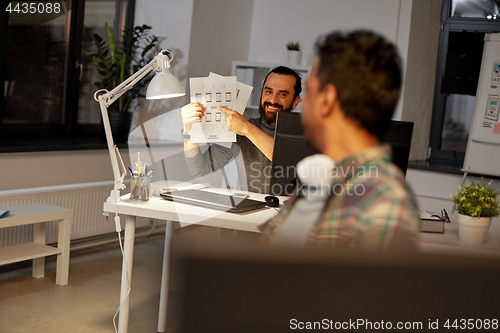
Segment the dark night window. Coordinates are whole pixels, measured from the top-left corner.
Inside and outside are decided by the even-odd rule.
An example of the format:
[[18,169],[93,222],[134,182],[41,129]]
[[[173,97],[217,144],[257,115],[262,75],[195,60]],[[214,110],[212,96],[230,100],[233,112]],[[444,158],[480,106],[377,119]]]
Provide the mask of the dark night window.
[[[91,54],[95,52],[92,36],[95,32],[105,37],[104,26],[106,22],[118,36],[118,32],[133,24],[133,11],[135,0],[95,0],[37,1],[37,12],[29,14],[14,10],[17,6],[27,2],[0,0],[2,10],[0,25],[0,79],[3,84],[3,93],[0,98],[0,151],[23,151],[94,148],[106,148],[98,104],[93,100],[93,94],[97,89],[94,84],[98,77],[92,63]],[[61,13],[41,14],[38,10],[45,6],[59,6]]]

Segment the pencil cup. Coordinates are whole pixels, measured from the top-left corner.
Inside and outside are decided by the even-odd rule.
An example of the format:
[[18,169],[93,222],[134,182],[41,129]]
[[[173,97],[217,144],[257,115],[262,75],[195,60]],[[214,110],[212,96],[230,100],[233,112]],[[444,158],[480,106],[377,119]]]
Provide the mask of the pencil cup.
[[151,176],[147,177],[148,176],[133,176],[131,182],[132,187],[131,185],[130,199],[145,201],[149,201],[150,192]]

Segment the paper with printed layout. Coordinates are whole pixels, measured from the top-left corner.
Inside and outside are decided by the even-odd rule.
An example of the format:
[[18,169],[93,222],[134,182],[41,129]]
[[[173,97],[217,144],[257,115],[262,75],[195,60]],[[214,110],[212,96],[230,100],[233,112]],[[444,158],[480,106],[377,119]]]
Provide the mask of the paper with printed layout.
[[237,82],[236,76],[222,76],[211,72],[208,77],[196,78],[190,78],[191,102],[197,102],[203,104],[206,109],[205,116],[200,120],[193,123],[191,133],[191,141],[194,143],[218,143],[227,146],[236,141],[236,134],[227,129],[226,124],[227,114],[217,108],[221,106],[231,109],[243,114],[253,87]]
[[[247,104],[252,92],[253,88],[252,86],[242,83],[237,81],[236,84],[237,93],[236,100],[236,106],[234,110],[238,112],[243,115],[245,111]],[[210,72],[209,77],[224,77],[220,75],[212,72]]]
[[221,106],[231,109],[234,109],[236,105],[236,77],[213,77],[194,78],[190,78],[191,102],[201,103],[206,108],[205,115],[202,119],[193,123],[191,133],[191,142],[196,143],[231,142],[236,142],[236,134],[228,130],[226,126],[226,122],[227,114],[217,108]]

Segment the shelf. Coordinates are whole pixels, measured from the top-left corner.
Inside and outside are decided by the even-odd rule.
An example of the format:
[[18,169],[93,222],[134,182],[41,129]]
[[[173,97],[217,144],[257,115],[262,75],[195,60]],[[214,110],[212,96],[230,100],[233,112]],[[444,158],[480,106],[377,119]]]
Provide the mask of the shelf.
[[62,252],[59,248],[54,247],[32,242],[26,243],[0,247],[0,265],[2,265],[20,261],[28,260],[53,255],[61,254]]

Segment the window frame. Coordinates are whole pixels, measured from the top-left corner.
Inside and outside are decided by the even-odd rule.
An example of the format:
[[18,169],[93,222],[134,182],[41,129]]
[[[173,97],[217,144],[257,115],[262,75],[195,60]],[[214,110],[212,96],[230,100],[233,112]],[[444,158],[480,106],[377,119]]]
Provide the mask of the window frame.
[[[82,44],[84,24],[85,0],[67,0],[67,6],[69,18],[69,33],[67,43],[67,59],[65,65],[65,84],[63,108],[64,124],[37,124],[33,123],[19,124],[3,124],[0,113],[0,153],[15,152],[74,150],[99,149],[107,149],[103,124],[77,124],[78,113],[80,68],[78,65],[81,60]],[[117,0],[117,15],[118,28],[121,32],[124,27],[132,27],[134,23],[135,0]],[[0,27],[0,44],[4,50],[7,42],[6,30],[9,26],[5,9],[11,0],[1,0],[2,16]],[[0,82],[5,82],[5,70],[2,57],[0,55]],[[0,96],[0,109],[5,105],[3,92]],[[117,146],[126,146],[126,142],[117,142]]]
[[451,0],[443,0],[441,16],[441,29],[439,37],[438,55],[436,69],[432,119],[430,132],[428,162],[433,163],[444,163],[462,167],[465,157],[465,152],[460,152],[441,149],[441,141],[445,112],[445,98],[441,91],[443,78],[445,74],[449,36],[450,32],[462,31],[484,33],[500,32],[500,18],[496,20],[492,20],[473,18],[456,18],[450,17],[451,9]]

